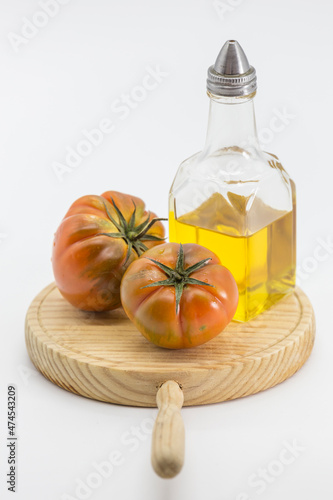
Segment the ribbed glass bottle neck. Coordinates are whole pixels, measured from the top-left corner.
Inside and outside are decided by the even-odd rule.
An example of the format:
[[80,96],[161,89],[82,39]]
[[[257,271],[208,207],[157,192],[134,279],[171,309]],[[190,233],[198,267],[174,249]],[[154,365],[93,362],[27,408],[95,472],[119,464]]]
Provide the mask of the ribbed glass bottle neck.
[[255,148],[259,149],[253,100],[252,98],[245,98],[241,100],[234,98],[215,98],[210,97],[210,104],[208,124],[205,148],[205,151],[210,153],[220,150],[224,148],[237,147],[247,150],[251,148]]

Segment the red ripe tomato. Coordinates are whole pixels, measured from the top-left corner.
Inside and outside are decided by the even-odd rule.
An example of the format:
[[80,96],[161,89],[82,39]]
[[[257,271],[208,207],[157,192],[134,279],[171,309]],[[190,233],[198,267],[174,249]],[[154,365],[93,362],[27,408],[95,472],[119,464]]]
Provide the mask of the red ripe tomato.
[[99,196],[91,195],[82,197],[73,203],[60,225],[55,235],[52,260],[55,279],[57,285],[61,293],[71,304],[80,309],[91,311],[103,311],[115,309],[120,306],[120,283],[123,275],[128,266],[146,250],[164,242],[164,227],[155,214],[146,211],[144,202],[139,198],[114,191],[108,191]]
[[165,243],[146,252],[138,259],[131,264],[125,273],[121,285],[121,299],[124,310],[138,329],[148,340],[161,347],[172,349],[187,348],[197,346],[208,341],[220,333],[233,318],[238,304],[238,290],[236,282],[229,270],[222,266],[217,256],[208,249],[196,244],[189,244]]

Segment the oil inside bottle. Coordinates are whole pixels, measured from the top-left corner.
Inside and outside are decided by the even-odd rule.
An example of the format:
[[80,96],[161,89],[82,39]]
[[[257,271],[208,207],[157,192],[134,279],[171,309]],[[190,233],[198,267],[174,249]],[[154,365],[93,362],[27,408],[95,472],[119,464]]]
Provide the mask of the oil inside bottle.
[[228,201],[220,193],[214,193],[211,197],[194,210],[176,219],[173,206],[169,215],[169,240],[180,243],[197,243],[208,248],[218,255],[222,264],[230,270],[236,280],[239,291],[239,304],[234,319],[240,321],[247,321],[268,308],[293,289],[295,285],[296,252],[295,241],[295,198],[292,211],[285,211],[277,210],[264,204],[260,199],[256,199],[256,208],[250,212],[256,214],[253,220],[245,216],[248,199],[228,192]]

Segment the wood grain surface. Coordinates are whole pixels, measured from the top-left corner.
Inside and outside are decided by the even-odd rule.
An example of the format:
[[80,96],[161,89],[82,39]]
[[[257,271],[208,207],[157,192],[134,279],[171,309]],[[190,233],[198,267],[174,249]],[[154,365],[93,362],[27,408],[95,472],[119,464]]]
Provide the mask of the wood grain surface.
[[163,478],[173,478],[179,473],[183,466],[185,451],[185,431],[184,424],[180,411],[183,405],[184,399],[183,391],[175,381],[169,380],[160,387],[157,392],[156,399],[159,410],[154,426],[152,440],[151,459],[152,465],[157,475]]
[[47,286],[33,301],[26,315],[26,344],[31,360],[44,376],[62,388],[85,397],[112,403],[136,406],[156,407],[156,395],[158,387],[167,380],[176,380],[184,391],[184,406],[214,403],[250,395],[276,385],[292,375],[302,366],[309,356],[313,347],[315,332],[315,320],[312,306],[305,294],[298,288],[267,311],[247,323],[232,322],[218,337],[201,346],[190,349],[173,351],[160,348],[147,341],[127,318],[122,309],[106,313],[88,313],[76,309],[63,299],[55,285]]

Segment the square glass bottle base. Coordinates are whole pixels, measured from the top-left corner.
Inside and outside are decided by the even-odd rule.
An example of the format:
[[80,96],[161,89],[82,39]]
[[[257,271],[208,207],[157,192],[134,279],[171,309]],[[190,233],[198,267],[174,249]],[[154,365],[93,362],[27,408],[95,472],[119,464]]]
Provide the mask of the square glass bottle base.
[[296,251],[293,241],[292,233],[295,227],[294,212],[290,211],[262,229],[249,236],[234,236],[183,222],[186,216],[176,219],[172,211],[169,215],[169,240],[178,243],[197,243],[210,249],[218,256],[222,264],[230,270],[236,280],[239,291],[239,304],[233,320],[245,322],[253,318],[268,308],[294,289],[295,283]]

